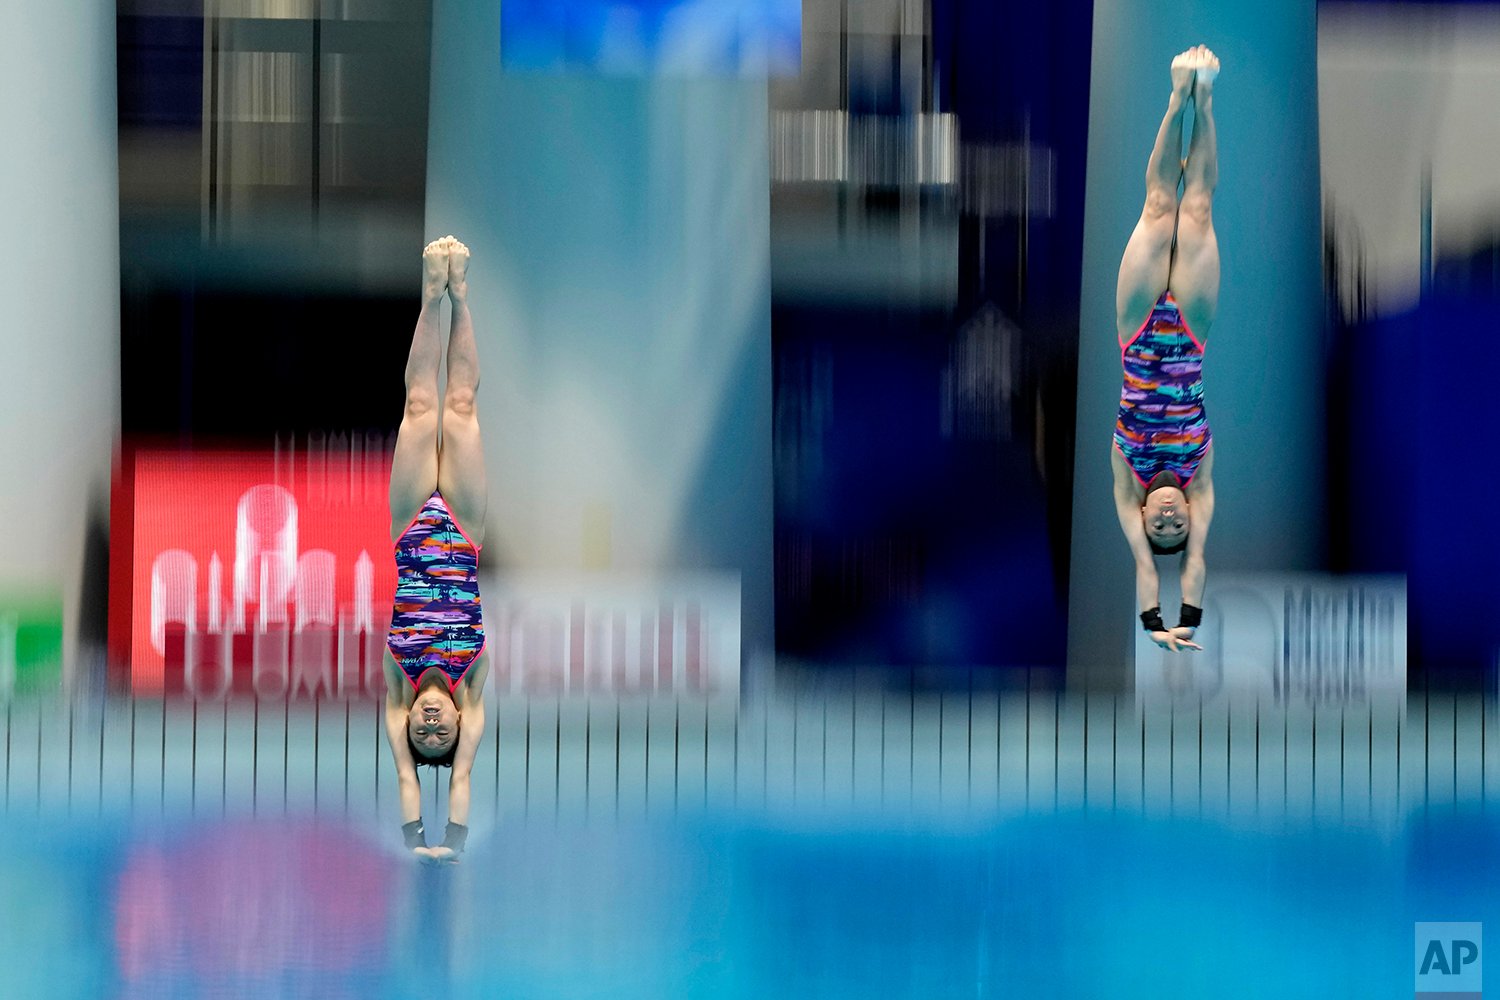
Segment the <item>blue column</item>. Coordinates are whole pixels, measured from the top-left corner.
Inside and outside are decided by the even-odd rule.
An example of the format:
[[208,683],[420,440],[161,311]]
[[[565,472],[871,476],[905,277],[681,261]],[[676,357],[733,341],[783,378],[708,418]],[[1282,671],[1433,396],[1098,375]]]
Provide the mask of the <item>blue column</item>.
[[[1231,570],[1316,570],[1325,564],[1323,300],[1321,275],[1315,0],[1271,0],[1263,4],[1182,0],[1098,0],[1095,5],[1084,238],[1078,416],[1070,598],[1069,665],[1100,679],[1123,678],[1128,665],[1134,609],[1133,568],[1113,510],[1108,450],[1122,376],[1114,330],[1114,300],[1119,259],[1143,203],[1146,160],[1167,103],[1171,56],[1197,43],[1207,44],[1224,63],[1215,96],[1221,170],[1214,211],[1224,265],[1218,317],[1209,336],[1204,378],[1216,452],[1215,481],[1217,508],[1207,555],[1210,593],[1216,572]],[[1175,600],[1178,558],[1158,559],[1164,596]]]

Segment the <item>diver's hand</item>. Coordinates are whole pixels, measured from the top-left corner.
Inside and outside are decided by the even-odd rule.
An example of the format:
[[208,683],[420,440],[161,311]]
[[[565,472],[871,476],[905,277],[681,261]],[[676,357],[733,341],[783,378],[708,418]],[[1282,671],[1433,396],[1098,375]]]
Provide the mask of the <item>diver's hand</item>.
[[422,847],[414,850],[414,854],[426,864],[449,864],[456,863],[458,859],[458,854],[450,848],[441,846],[435,847]]
[[1204,648],[1192,641],[1190,630],[1180,628],[1169,631],[1156,631],[1151,633],[1152,640],[1160,647],[1174,652],[1188,650],[1188,649],[1200,651]]

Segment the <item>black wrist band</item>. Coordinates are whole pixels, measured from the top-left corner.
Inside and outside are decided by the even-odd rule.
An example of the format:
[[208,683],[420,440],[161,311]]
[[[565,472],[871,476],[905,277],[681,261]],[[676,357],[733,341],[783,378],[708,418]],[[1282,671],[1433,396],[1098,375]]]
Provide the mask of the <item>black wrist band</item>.
[[424,830],[422,820],[418,819],[402,825],[401,828],[406,848],[413,849],[426,846]]
[[1197,628],[1201,624],[1202,618],[1202,608],[1184,602],[1181,606],[1179,625],[1191,628]]
[[465,825],[459,824],[449,821],[446,827],[444,840],[442,846],[450,849],[457,853],[463,851],[467,838],[469,828]]
[[1158,606],[1141,613],[1139,617],[1145,630],[1149,632],[1158,632],[1167,631],[1160,614],[1160,607]]

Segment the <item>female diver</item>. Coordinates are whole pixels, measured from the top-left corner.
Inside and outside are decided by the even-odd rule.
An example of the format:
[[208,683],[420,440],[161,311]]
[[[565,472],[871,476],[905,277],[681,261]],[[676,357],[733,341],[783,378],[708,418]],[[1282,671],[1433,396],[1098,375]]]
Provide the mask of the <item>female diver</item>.
[[[394,453],[389,494],[398,581],[384,665],[386,683],[385,726],[397,773],[405,845],[426,861],[453,861],[462,850],[467,836],[471,770],[485,725],[482,691],[488,668],[477,581],[477,558],[483,542],[488,490],[474,399],[480,377],[475,339],[467,299],[466,271],[470,250],[450,235],[427,245],[424,251],[423,299],[405,370],[405,407]],[[451,767],[447,828],[441,846],[427,847],[421,817],[420,764]],[[444,294],[451,301],[446,387],[440,396],[438,378],[442,349],[439,315]]]
[[[1210,207],[1217,180],[1217,151],[1211,96],[1220,61],[1203,45],[1179,54],[1171,63],[1172,94],[1147,167],[1145,206],[1123,254],[1117,285],[1117,332],[1125,375],[1112,447],[1113,491],[1118,518],[1135,560],[1137,596],[1143,625],[1158,645],[1169,650],[1202,649],[1192,638],[1200,620],[1205,578],[1205,545],[1214,510],[1212,471],[1214,453],[1205,410],[1201,372],[1205,337],[1216,313],[1221,265]],[[1181,553],[1182,612],[1175,628],[1162,620],[1154,556]],[[1195,115],[1187,160],[1180,159],[1184,120],[1190,105]]]

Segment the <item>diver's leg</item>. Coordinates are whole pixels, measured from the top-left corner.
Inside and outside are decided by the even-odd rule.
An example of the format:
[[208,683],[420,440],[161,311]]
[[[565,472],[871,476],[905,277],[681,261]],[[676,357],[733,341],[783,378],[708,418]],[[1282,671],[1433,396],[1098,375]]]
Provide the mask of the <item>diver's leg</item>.
[[438,379],[441,355],[440,307],[448,281],[448,249],[439,241],[434,241],[423,250],[424,273],[421,310],[415,327],[405,373],[405,405],[393,457],[389,495],[393,534],[402,531],[438,486],[438,458],[439,404]]
[[1142,212],[1123,254],[1117,285],[1117,322],[1121,339],[1127,339],[1145,319],[1156,300],[1167,288],[1171,270],[1172,243],[1178,211],[1178,189],[1182,174],[1181,149],[1184,117],[1191,92],[1192,72],[1187,67],[1185,53],[1175,58],[1171,66],[1172,89],[1166,114],[1159,128],[1146,173],[1146,197]]
[[439,488],[453,515],[476,544],[482,544],[487,510],[487,482],[476,400],[480,371],[473,326],[467,298],[466,270],[469,257],[468,247],[450,237],[448,294],[452,305],[452,316],[447,357],[447,381],[442,404],[442,443],[437,471]]
[[1170,280],[1174,294],[1189,326],[1201,341],[1215,318],[1220,282],[1220,257],[1212,216],[1212,201],[1218,178],[1216,130],[1213,112],[1213,78],[1218,74],[1219,62],[1207,48],[1200,46],[1197,56],[1197,79],[1194,91],[1194,124],[1184,176],[1184,185],[1178,229],[1178,249]]

